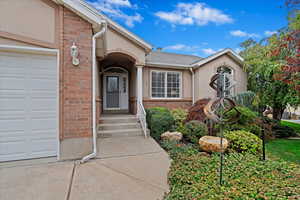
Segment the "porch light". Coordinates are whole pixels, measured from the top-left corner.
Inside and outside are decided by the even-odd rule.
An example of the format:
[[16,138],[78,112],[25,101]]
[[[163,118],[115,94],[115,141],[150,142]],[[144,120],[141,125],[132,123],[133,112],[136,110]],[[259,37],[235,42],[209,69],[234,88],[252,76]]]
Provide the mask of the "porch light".
[[71,47],[71,51],[72,63],[74,66],[78,66],[80,63],[78,56],[79,52],[78,54],[78,48],[75,43],[74,41],[73,44]]

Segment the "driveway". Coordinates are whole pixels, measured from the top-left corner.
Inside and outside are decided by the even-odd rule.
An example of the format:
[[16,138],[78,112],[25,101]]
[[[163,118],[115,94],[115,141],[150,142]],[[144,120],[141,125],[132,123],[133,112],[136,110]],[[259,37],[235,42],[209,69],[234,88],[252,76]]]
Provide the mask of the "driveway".
[[[37,161],[35,160],[22,162],[3,164],[0,165],[0,200],[7,200],[82,200],[153,200],[162,199],[165,192],[168,192],[167,175],[170,165],[170,161],[167,153],[162,150],[152,138],[135,137],[133,138],[128,137],[123,139],[117,138],[109,139],[106,141],[101,140],[98,144],[101,144],[103,152],[99,152],[98,158],[81,165],[78,161],[59,162],[45,161]],[[119,140],[114,142],[110,140]]]

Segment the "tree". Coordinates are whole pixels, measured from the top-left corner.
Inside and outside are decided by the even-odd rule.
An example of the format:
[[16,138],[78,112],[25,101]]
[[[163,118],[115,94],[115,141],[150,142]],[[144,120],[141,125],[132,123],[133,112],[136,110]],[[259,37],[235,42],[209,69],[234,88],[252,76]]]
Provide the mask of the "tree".
[[241,54],[245,59],[245,68],[248,74],[248,83],[249,89],[256,93],[260,100],[260,107],[267,105],[271,106],[273,109],[273,118],[279,120],[281,119],[283,112],[288,105],[296,107],[300,105],[300,9],[300,0],[286,0],[286,5],[290,12],[288,17],[289,23],[288,27],[282,30],[277,34],[265,39],[258,43],[251,39],[245,41],[241,45],[245,50]]
[[244,42],[241,46],[246,49],[241,52],[241,56],[245,59],[245,69],[248,74],[248,86],[249,90],[255,92],[260,100],[260,108],[264,109],[266,105],[267,105],[273,108],[273,119],[280,120],[284,111],[288,105],[296,106],[300,104],[300,98],[298,92],[289,84],[283,81],[277,79],[277,74],[282,74],[282,67],[281,69],[282,60],[281,55],[275,56],[272,53],[274,46],[277,46],[280,38],[283,36],[279,35],[273,35],[273,36],[265,40],[258,43],[252,40],[248,40]]

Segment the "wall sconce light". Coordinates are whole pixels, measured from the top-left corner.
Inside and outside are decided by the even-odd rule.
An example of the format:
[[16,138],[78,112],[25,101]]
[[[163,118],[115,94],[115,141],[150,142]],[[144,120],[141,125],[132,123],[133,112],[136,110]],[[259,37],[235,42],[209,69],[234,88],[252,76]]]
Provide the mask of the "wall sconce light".
[[73,45],[71,47],[71,51],[72,63],[74,66],[78,66],[80,63],[78,56],[79,52],[78,54],[78,48],[75,44],[75,42],[73,42]]

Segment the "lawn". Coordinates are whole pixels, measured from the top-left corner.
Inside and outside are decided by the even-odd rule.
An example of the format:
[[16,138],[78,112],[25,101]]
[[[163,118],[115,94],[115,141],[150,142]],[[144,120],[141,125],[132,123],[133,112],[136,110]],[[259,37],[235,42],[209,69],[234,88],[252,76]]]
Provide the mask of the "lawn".
[[218,174],[219,162],[219,154],[214,154],[209,157],[199,153],[193,146],[185,146],[181,144],[175,147],[163,145],[169,153],[172,159],[172,163],[169,174],[170,193],[165,196],[165,200],[202,200],[231,199],[235,200],[250,199],[255,199],[260,200],[267,199],[282,200],[293,199],[295,200],[300,198],[300,170],[299,165],[279,160],[273,160],[261,161],[260,158],[251,154],[232,153],[224,155],[224,183],[222,187],[218,184],[219,178]]
[[277,139],[269,141],[266,145],[266,147],[268,155],[272,158],[278,158],[288,161],[300,164],[300,140],[282,139]]
[[281,121],[281,125],[284,125],[294,129],[299,135],[300,133],[300,124],[298,123],[291,122],[287,121]]

